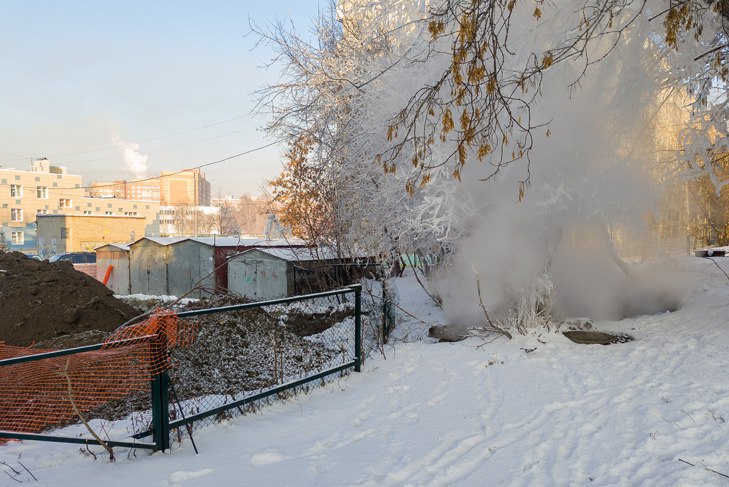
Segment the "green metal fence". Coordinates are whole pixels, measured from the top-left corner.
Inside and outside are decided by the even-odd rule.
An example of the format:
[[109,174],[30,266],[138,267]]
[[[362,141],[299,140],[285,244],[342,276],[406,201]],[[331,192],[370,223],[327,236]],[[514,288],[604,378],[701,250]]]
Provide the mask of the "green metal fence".
[[[195,341],[190,347],[159,350],[171,357],[172,369],[154,377],[148,394],[130,401],[130,413],[139,416],[128,438],[107,441],[109,446],[168,450],[173,438],[192,437],[193,431],[203,425],[225,417],[239,415],[264,400],[284,395],[317,381],[353,370],[360,372],[363,358],[361,285],[320,293],[266,301],[177,312],[179,320],[189,320],[199,327]],[[95,439],[18,432],[0,431],[0,438],[9,438],[78,443],[89,445],[98,444]],[[42,360],[53,357],[98,350],[104,345],[94,345],[0,361],[0,367],[23,361]],[[154,342],[164,344],[163,339]]]
[[[194,321],[201,327],[196,341],[191,347],[172,351],[173,366],[167,378],[170,387],[169,420],[162,420],[160,438],[191,436],[195,429],[226,417],[241,415],[264,400],[281,396],[327,377],[353,370],[359,372],[362,364],[362,313],[361,286],[357,285],[338,290],[266,301],[179,312],[177,318]],[[150,430],[134,435],[138,439],[152,435],[157,431],[156,426]],[[201,321],[201,317],[211,315],[218,317],[216,321]],[[251,327],[256,327],[256,333],[251,333]]]
[[[157,335],[148,335],[140,337],[116,341],[103,344],[97,344],[49,352],[35,354],[0,360],[0,367],[9,367],[15,365],[47,361],[63,357],[73,357],[98,351],[105,347],[113,346],[119,348],[157,341]],[[33,440],[69,443],[87,445],[99,445],[98,441],[93,438],[71,437],[58,434],[42,434],[30,432],[0,430],[0,438],[7,439]],[[141,442],[134,439],[122,439],[104,438],[105,443],[110,447],[123,447],[158,450],[163,442]],[[158,376],[153,383],[153,387],[162,379]],[[13,387],[13,384],[2,384],[1,387]],[[36,399],[26,399],[31,401]],[[4,411],[0,411],[1,416]]]

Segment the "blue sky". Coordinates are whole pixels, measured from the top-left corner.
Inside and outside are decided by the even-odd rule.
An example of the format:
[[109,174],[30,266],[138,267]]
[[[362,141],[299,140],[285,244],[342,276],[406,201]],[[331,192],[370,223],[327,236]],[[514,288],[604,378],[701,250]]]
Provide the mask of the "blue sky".
[[[162,170],[178,170],[224,158],[271,142],[257,129],[263,121],[251,115],[255,90],[278,77],[277,68],[261,68],[274,54],[265,47],[254,48],[256,37],[249,34],[249,18],[262,27],[280,19],[290,20],[298,31],[308,32],[319,9],[328,4],[324,0],[218,1],[67,1],[0,0],[0,166],[28,170],[30,158],[47,157],[56,165],[65,165],[71,173],[84,175],[84,183],[133,178],[133,172],[124,160],[124,147],[139,146],[138,155],[146,156],[147,176],[155,176]],[[257,193],[265,180],[274,177],[281,169],[281,146],[272,148],[204,169],[216,195]]]

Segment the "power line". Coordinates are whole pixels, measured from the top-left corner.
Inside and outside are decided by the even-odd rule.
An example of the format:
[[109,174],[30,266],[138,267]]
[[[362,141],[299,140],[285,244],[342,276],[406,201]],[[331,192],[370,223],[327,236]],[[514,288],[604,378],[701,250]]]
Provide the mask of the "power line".
[[[216,160],[186,169],[177,171],[164,175],[137,180],[139,182],[155,180],[176,175],[194,169],[199,169],[223,163],[267,148],[282,142],[285,139],[279,139],[270,143]],[[70,190],[89,189],[91,186],[80,186],[78,187],[53,187],[48,189],[60,196],[69,196],[74,197],[78,195],[67,193],[63,193],[64,190]],[[111,183],[107,185],[98,185],[94,188],[112,187],[118,184]],[[131,200],[139,203],[143,203],[146,201],[138,200]],[[110,203],[109,199],[99,198],[99,199]],[[9,186],[10,183],[0,184],[0,185],[1,186]],[[155,202],[146,202],[150,204]],[[33,223],[31,220],[27,223]]]
[[[243,115],[217,122],[211,123],[197,127],[176,132],[135,142],[138,144],[146,143],[164,139],[208,128],[238,120],[249,117],[247,115]],[[120,148],[116,145],[103,148],[87,150],[71,153],[51,155],[45,157],[54,158],[60,158],[106,151],[119,149]],[[27,158],[28,157],[7,153],[6,154],[15,157]],[[233,132],[238,133],[243,131]]]
[[[178,148],[212,140],[238,134],[243,132],[247,132],[247,130],[240,130],[193,141],[171,146],[147,150],[138,152],[145,154]],[[73,161],[74,164],[77,164],[115,159],[120,156],[116,155],[114,156],[109,156],[100,158],[77,161]]]
[[[0,152],[0,154],[2,154],[16,158],[25,159],[29,159],[29,157],[11,153],[5,152]],[[11,161],[9,162],[13,162],[15,161]]]
[[[132,182],[142,182],[156,180],[180,174],[191,170],[198,169],[215,165],[253,153],[275,145],[285,140],[283,139],[279,139],[270,143],[251,149],[214,161],[195,166],[166,174],[142,179],[135,180]],[[58,187],[53,189],[60,190],[85,189],[91,189],[91,186],[80,186],[79,188],[73,187]],[[93,186],[94,189],[98,189],[108,187],[113,187],[119,185],[114,183],[110,183],[103,185],[97,185]]]

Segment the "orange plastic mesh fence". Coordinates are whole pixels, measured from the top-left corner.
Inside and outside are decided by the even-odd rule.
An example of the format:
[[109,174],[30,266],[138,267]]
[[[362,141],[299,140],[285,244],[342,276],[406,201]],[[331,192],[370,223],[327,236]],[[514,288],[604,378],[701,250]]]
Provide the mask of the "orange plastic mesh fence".
[[[157,312],[144,322],[118,330],[108,338],[100,350],[32,361],[0,367],[0,430],[19,432],[39,432],[50,427],[78,418],[78,412],[87,413],[111,401],[123,399],[134,391],[150,391],[150,382],[154,376],[168,369],[170,364],[166,347],[187,345],[193,341],[196,330],[194,325],[178,320],[177,316],[169,312]],[[41,350],[10,346],[0,343],[0,360],[46,352]],[[121,344],[115,342],[127,339],[149,336],[155,336],[137,342]]]

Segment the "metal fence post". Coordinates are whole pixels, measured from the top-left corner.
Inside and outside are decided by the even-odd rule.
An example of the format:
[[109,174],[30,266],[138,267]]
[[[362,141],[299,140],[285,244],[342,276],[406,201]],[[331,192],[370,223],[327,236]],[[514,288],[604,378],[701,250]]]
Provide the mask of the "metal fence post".
[[361,296],[362,284],[350,286],[355,293],[355,363],[354,372],[361,372],[362,356],[362,333],[361,310]]
[[169,379],[167,372],[165,371],[156,375],[153,380],[151,385],[152,391],[152,412],[153,434],[153,440],[157,450],[163,451],[169,449],[170,445],[169,410],[169,399],[168,395]]
[[383,345],[387,343],[389,336],[389,306],[387,290],[387,277],[384,277],[382,283],[382,343]]
[[[155,375],[151,383],[152,401],[152,413],[153,441],[155,445],[155,449],[163,451],[169,449],[170,445],[169,396],[169,377],[167,371],[163,371]],[[154,360],[161,364],[167,363],[168,358],[167,341],[167,337],[161,325],[157,329],[156,337],[151,343]]]

